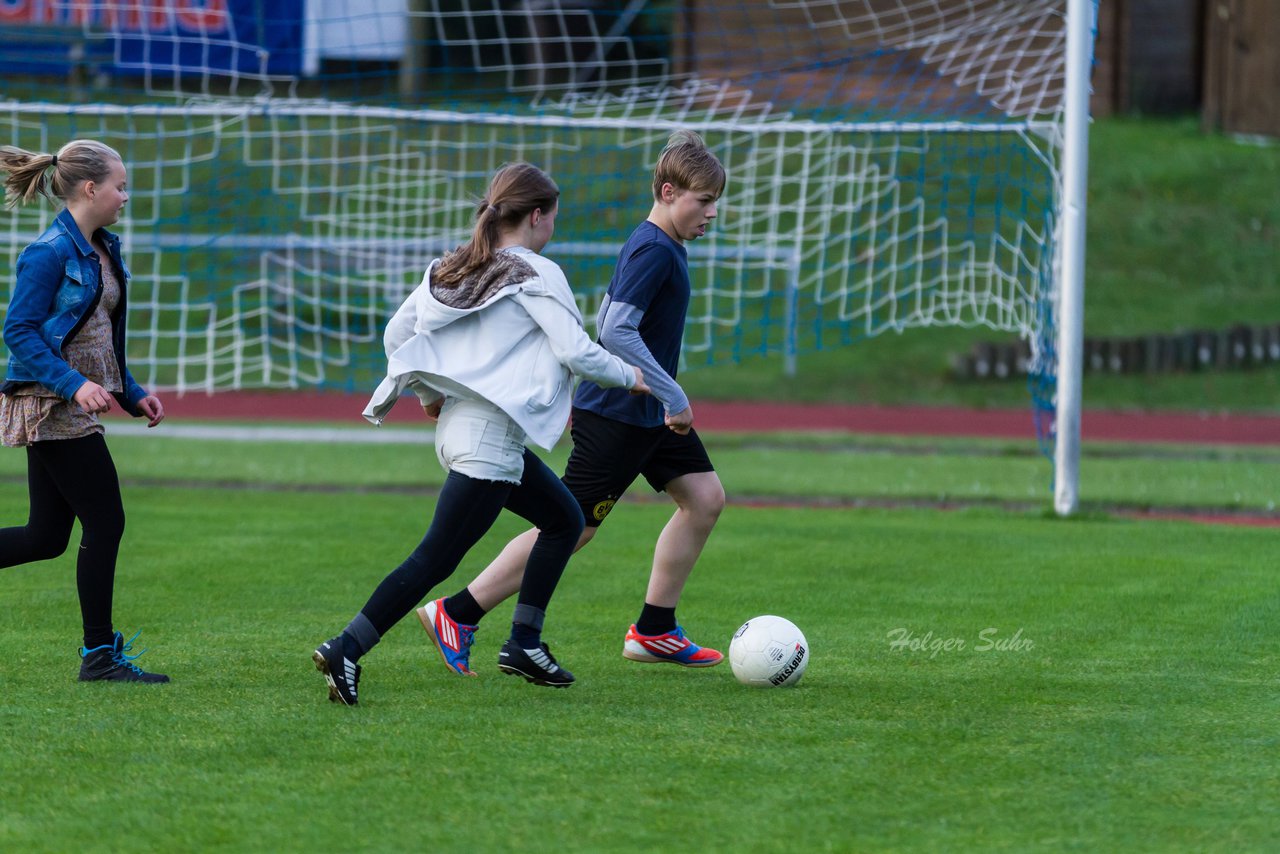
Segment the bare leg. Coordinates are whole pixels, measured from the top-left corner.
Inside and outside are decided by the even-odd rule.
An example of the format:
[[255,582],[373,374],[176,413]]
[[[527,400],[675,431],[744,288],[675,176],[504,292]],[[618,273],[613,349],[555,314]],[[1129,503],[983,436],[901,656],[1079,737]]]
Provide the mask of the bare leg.
[[[490,611],[503,601],[519,591],[528,559],[538,535],[537,529],[530,529],[511,540],[497,557],[468,585],[468,589],[478,605],[486,611]],[[586,527],[583,532],[574,551],[575,553],[594,537],[596,528]]]
[[[645,602],[662,607],[673,607],[677,605],[684,586],[726,502],[723,487],[716,472],[685,474],[668,483],[665,490],[677,504],[677,510],[660,535],[655,548],[654,561]],[[537,537],[537,529],[530,529],[511,540],[499,555],[467,586],[479,606],[488,612],[519,590],[528,556]],[[598,528],[586,527],[580,538],[575,553],[592,540]]]
[[677,504],[677,510],[661,533],[655,546],[654,561],[645,601],[650,605],[669,608],[676,607],[686,582],[724,506],[726,496],[716,472],[684,474],[667,484],[665,490]]

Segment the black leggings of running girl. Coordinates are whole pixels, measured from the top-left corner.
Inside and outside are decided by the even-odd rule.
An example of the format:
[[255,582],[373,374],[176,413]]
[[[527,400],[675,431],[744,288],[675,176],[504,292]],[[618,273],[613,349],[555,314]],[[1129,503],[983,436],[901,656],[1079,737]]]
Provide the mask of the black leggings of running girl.
[[75,519],[80,519],[82,533],[77,560],[76,579],[84,630],[84,645],[89,648],[113,642],[112,612],[114,579],[119,546],[126,525],[117,472],[103,436],[97,433],[74,439],[37,442],[27,446],[28,482],[30,501],[29,519],[25,526],[0,529],[0,568],[60,557],[67,548]]
[[424,539],[408,558],[382,581],[361,611],[381,636],[411,611],[432,588],[449,578],[471,547],[486,534],[504,507],[530,522],[540,531],[529,558],[517,602],[545,611],[585,525],[579,504],[561,481],[532,451],[524,450],[524,473],[520,484],[480,480],[450,471],[441,491],[434,516]]

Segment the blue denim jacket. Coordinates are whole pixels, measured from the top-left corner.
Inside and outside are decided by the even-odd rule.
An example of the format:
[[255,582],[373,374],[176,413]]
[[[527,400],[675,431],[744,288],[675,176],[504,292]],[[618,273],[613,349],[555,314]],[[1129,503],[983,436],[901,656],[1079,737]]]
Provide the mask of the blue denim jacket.
[[[18,258],[15,283],[3,327],[3,338],[10,354],[1,393],[29,383],[39,383],[68,401],[88,379],[68,365],[62,354],[63,347],[85,323],[95,309],[102,294],[100,257],[81,233],[70,212],[64,209],[38,239],[26,247]],[[136,417],[142,414],[135,406],[146,394],[127,370],[125,359],[126,296],[129,273],[121,256],[119,238],[102,228],[99,234],[121,278],[121,299],[112,317],[112,340],[124,391],[113,395],[125,410]]]

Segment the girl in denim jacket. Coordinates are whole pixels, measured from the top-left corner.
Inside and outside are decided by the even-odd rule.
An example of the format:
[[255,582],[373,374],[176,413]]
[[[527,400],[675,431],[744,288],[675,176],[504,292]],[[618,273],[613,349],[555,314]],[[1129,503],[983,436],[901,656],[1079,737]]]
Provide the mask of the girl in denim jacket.
[[77,583],[84,633],[79,680],[88,681],[168,682],[168,676],[142,671],[128,654],[136,634],[128,642],[113,628],[112,607],[115,567],[125,520],[117,474],[98,415],[109,410],[113,398],[130,414],[147,418],[152,428],[165,418],[162,403],[139,386],[125,365],[126,289],[129,273],[121,258],[119,238],[105,229],[117,221],[128,198],[126,170],[118,153],[104,143],[76,139],[51,156],[0,145],[0,170],[9,173],[4,183],[7,208],[44,196],[66,204],[47,230],[21,252],[2,334],[10,355],[0,396],[0,440],[5,446],[26,448],[31,513],[25,526],[0,529],[0,568],[59,557],[67,548],[74,520],[80,519],[82,535],[77,561]]

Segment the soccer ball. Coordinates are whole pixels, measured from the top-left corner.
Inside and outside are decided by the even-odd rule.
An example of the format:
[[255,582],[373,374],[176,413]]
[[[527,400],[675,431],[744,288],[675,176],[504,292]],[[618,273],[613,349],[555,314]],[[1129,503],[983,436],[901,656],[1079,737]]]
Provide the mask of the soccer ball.
[[734,675],[742,684],[758,687],[776,687],[796,684],[806,670],[809,654],[807,641],[798,627],[788,620],[777,616],[765,615],[748,620],[734,634],[729,647],[729,660]]

